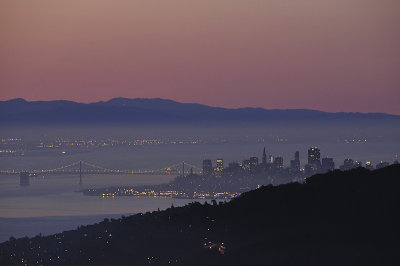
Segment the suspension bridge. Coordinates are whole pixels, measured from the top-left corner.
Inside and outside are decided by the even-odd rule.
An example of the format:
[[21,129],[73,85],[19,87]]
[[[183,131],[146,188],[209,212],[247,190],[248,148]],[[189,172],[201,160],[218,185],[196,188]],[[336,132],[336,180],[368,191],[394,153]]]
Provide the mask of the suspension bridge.
[[117,169],[113,169],[105,167],[81,160],[72,163],[55,168],[49,169],[39,169],[17,170],[13,169],[5,170],[0,170],[0,174],[7,175],[19,174],[23,172],[36,175],[55,174],[79,174],[80,176],[84,175],[93,174],[109,174],[114,175],[118,174],[129,175],[180,175],[188,173],[192,171],[196,173],[201,173],[201,169],[194,165],[184,162],[176,163],[176,164],[158,169],[148,170],[137,170]]

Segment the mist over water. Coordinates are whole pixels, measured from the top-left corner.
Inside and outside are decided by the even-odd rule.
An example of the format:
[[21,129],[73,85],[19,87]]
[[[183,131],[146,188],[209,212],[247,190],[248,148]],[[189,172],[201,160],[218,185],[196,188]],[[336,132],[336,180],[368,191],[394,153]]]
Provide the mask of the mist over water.
[[[81,160],[111,169],[152,170],[166,167],[184,161],[201,168],[203,159],[212,159],[215,166],[216,158],[223,158],[225,166],[230,162],[239,162],[252,156],[262,157],[262,148],[266,147],[267,153],[274,156],[283,156],[285,166],[289,165],[295,151],[300,151],[301,167],[306,163],[307,149],[311,146],[318,146],[321,151],[321,157],[333,157],[337,169],[347,157],[361,162],[371,161],[373,165],[381,161],[393,162],[396,154],[400,153],[400,125],[385,123],[360,123],[349,124],[322,124],[286,125],[282,124],[266,125],[196,125],[184,126],[180,125],[131,127],[121,126],[80,126],[58,127],[49,126],[31,127],[0,127],[0,135],[1,139],[20,138],[28,145],[23,155],[0,157],[0,169],[30,170],[55,168]],[[150,211],[170,207],[172,203],[176,206],[183,205],[193,200],[122,197],[111,198],[89,197],[76,192],[79,188],[79,175],[40,175],[31,179],[31,184],[27,187],[19,187],[19,177],[15,175],[0,175],[0,241],[4,241],[10,236],[36,235],[48,227],[47,233],[53,233],[61,229],[50,224],[64,224],[64,229],[72,229],[80,223],[91,223],[104,217]],[[83,188],[95,188],[166,183],[172,180],[175,176],[159,175],[83,175]],[[160,139],[165,144],[109,147],[40,149],[34,146],[41,141],[50,142],[58,138],[73,140],[92,139],[100,140],[111,139],[123,140],[146,139]],[[73,222],[53,222],[61,217],[68,218]],[[48,217],[42,219],[31,217]]]
[[400,124],[375,121],[374,123],[313,123],[292,125],[280,124],[263,125],[253,124],[231,125],[199,125],[143,126],[139,127],[115,126],[80,126],[56,127],[52,126],[30,127],[0,127],[0,137],[5,138],[17,137],[22,139],[32,146],[37,145],[39,140],[44,141],[52,141],[58,138],[74,140],[89,139],[103,140],[108,139],[124,140],[143,139],[155,139],[165,141],[200,140],[198,144],[155,145],[149,145],[126,147],[107,147],[84,149],[36,149],[25,152],[25,156],[7,157],[0,157],[0,163],[1,169],[7,168],[26,169],[45,169],[59,166],[79,160],[84,160],[110,168],[139,169],[155,169],[168,166],[175,163],[185,161],[200,167],[203,159],[207,158],[215,160],[218,156],[224,158],[225,162],[240,161],[251,156],[261,156],[262,149],[266,146],[267,154],[284,156],[284,165],[288,165],[296,150],[300,150],[300,158],[304,164],[307,157],[307,149],[311,146],[316,146],[320,148],[322,157],[333,157],[338,166],[346,158],[350,158],[364,162],[368,160],[375,164],[381,161],[392,162],[395,155],[399,153],[400,141]]
[[[105,197],[107,198],[86,196],[76,191],[82,187],[79,187],[79,175],[45,175],[31,178],[30,186],[19,187],[19,176],[2,175],[0,179],[0,242],[5,241],[11,236],[19,237],[28,236],[34,236],[40,233],[45,235],[73,229],[80,225],[102,221],[106,217],[118,218],[122,215],[165,209],[171,206],[182,206],[193,201],[167,198]],[[130,175],[85,175],[83,188],[132,185],[158,184],[170,181],[174,176]]]

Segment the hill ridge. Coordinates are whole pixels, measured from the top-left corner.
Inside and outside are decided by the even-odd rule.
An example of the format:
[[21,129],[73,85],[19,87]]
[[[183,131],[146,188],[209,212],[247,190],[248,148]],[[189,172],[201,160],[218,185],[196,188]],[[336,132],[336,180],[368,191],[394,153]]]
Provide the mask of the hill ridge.
[[88,104],[65,100],[49,101],[35,101],[29,102],[19,98],[6,101],[0,101],[0,123],[48,123],[52,124],[73,123],[99,124],[104,123],[122,123],[129,124],[158,123],[202,123],[213,122],[217,123],[224,122],[284,122],[331,121],[375,121],[382,120],[400,122],[400,116],[382,113],[371,113],[341,112],[333,113],[308,109],[267,109],[256,107],[233,108],[235,109],[208,106],[196,103],[182,103],[168,99],[154,98],[140,98],[132,99],[120,97],[105,101],[101,101]]

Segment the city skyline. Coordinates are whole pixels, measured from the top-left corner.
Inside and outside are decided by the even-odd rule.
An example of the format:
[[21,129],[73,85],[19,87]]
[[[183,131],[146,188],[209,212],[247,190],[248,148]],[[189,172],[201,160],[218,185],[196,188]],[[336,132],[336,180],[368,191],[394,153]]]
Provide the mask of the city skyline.
[[[221,177],[226,168],[233,168],[236,172],[238,169],[251,172],[253,171],[266,173],[270,171],[280,171],[284,169],[289,170],[288,175],[303,173],[308,176],[318,173],[322,173],[338,169],[344,171],[359,167],[363,167],[372,171],[374,167],[371,160],[354,160],[346,156],[343,163],[340,167],[335,167],[335,158],[327,156],[321,156],[321,150],[315,146],[311,146],[307,151],[304,164],[300,158],[300,150],[294,152],[293,160],[287,161],[284,156],[269,153],[267,157],[266,147],[263,148],[263,152],[261,157],[253,155],[248,159],[243,159],[241,163],[238,159],[230,161],[227,167],[224,164],[224,158],[218,157],[213,159],[207,158],[202,160],[202,168],[184,161],[176,163],[173,165],[157,169],[143,169],[137,170],[129,169],[112,169],[79,160],[69,164],[50,169],[19,170],[17,169],[0,169],[0,174],[16,174],[30,172],[37,174],[43,174],[66,173],[70,174],[82,172],[82,164],[97,170],[84,173],[89,174],[110,173],[117,174],[164,174],[171,175],[178,174],[181,168],[183,173],[193,173],[193,167],[198,170],[202,169],[201,173],[205,176],[215,175],[217,177]],[[8,147],[8,149],[1,149],[0,154],[3,156],[24,156],[24,152],[21,143],[17,145],[21,149],[19,155],[15,149],[14,153],[10,153],[14,142],[21,142],[21,139],[1,139],[1,148]],[[376,162],[376,170],[389,165],[392,163],[382,160]],[[59,148],[62,146],[52,145],[45,145],[41,142],[36,148]],[[82,141],[73,141],[72,146],[74,146],[82,148]],[[79,165],[79,171],[75,170],[69,171],[64,169]],[[393,155],[393,164],[398,164],[398,154]],[[59,153],[66,155],[66,148]],[[83,145],[83,149],[90,147]],[[189,166],[185,172],[185,165]],[[129,144],[124,141],[125,145],[131,146]],[[160,142],[157,142],[158,145],[164,145]],[[62,143],[68,143],[64,139]],[[212,162],[216,162],[215,168]],[[89,143],[94,142],[90,139]],[[71,146],[71,143],[67,144]]]
[[[168,197],[181,199],[185,198],[210,199],[231,199],[241,194],[244,190],[255,189],[267,184],[274,185],[293,182],[300,183],[317,174],[329,173],[336,170],[347,171],[357,168],[364,168],[370,171],[376,170],[390,166],[392,163],[381,161],[374,166],[367,160],[363,166],[363,161],[355,161],[351,158],[346,158],[339,168],[335,167],[334,158],[326,156],[321,158],[321,150],[315,146],[311,146],[307,151],[307,163],[301,168],[300,151],[294,152],[294,160],[290,160],[290,166],[285,168],[283,156],[268,155],[268,160],[265,146],[263,150],[261,163],[258,156],[253,156],[238,163],[237,161],[229,162],[228,166],[224,165],[224,160],[221,156],[215,160],[203,159],[201,168],[183,161],[165,168],[154,170],[142,170],[110,169],[80,160],[71,164],[52,169],[30,170],[17,171],[13,170],[0,170],[0,174],[7,175],[14,175],[19,174],[21,187],[30,186],[30,180],[42,175],[79,175],[79,186],[83,195],[90,196],[113,197],[118,196]],[[176,176],[172,181],[166,184],[151,186],[139,186],[95,188],[83,188],[83,182],[82,175],[94,175],[106,174],[119,175],[172,175]],[[396,154],[393,165],[399,164],[398,158]],[[194,172],[193,167],[200,171]],[[216,161],[215,168],[212,161]],[[79,168],[74,170],[74,166]]]

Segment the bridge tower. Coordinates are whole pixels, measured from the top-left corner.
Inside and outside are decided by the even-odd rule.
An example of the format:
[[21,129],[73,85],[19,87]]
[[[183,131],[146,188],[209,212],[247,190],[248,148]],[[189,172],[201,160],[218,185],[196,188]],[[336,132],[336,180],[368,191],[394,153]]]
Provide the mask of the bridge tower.
[[182,163],[182,175],[183,179],[185,177],[184,173],[185,175],[185,169],[184,160]]
[[82,186],[82,161],[80,161],[80,171],[79,169],[80,173],[79,171],[80,178],[79,185]]

